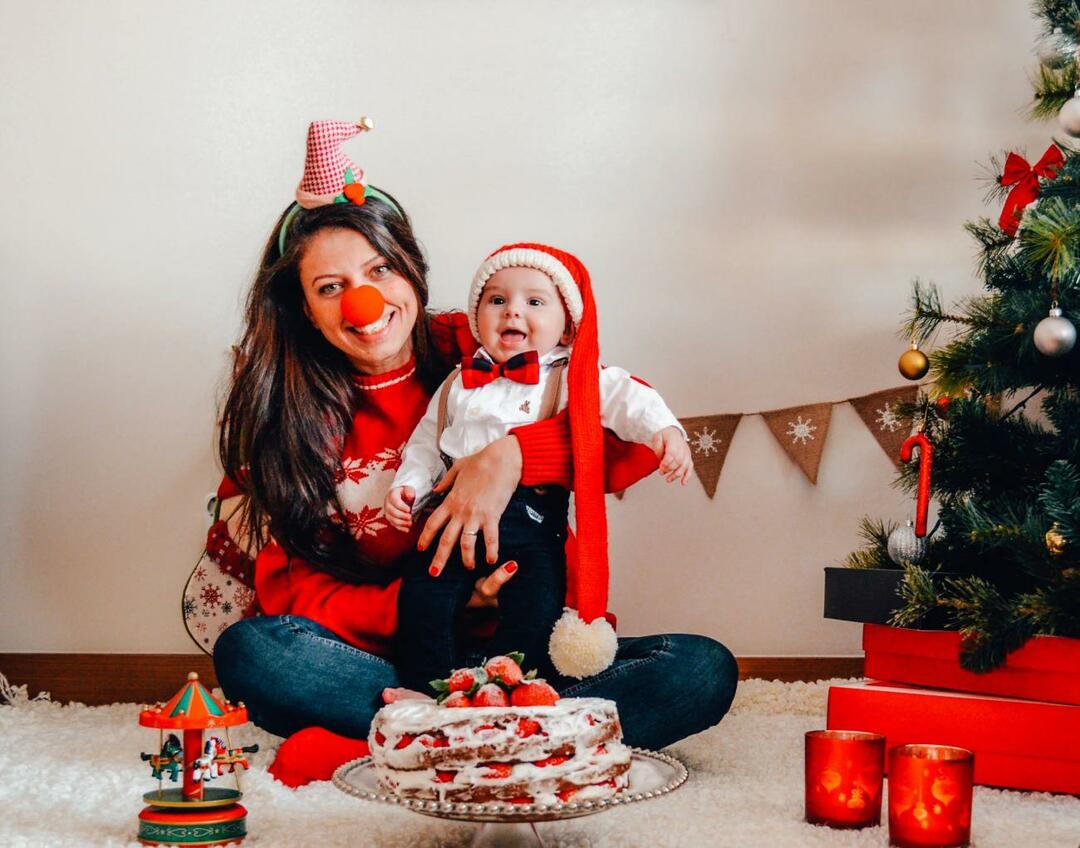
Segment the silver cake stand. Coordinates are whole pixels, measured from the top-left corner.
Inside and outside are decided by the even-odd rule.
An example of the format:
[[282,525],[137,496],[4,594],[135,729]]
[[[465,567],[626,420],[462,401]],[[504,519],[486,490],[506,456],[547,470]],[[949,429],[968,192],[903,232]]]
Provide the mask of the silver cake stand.
[[554,804],[464,803],[429,801],[397,797],[386,793],[378,786],[371,757],[364,757],[344,764],[335,771],[332,782],[343,792],[365,800],[394,805],[433,817],[481,824],[472,843],[473,848],[484,846],[544,846],[543,841],[535,827],[536,823],[564,820],[594,814],[616,807],[662,796],[678,788],[688,779],[688,771],[682,763],[670,755],[633,748],[628,788],[606,800]]

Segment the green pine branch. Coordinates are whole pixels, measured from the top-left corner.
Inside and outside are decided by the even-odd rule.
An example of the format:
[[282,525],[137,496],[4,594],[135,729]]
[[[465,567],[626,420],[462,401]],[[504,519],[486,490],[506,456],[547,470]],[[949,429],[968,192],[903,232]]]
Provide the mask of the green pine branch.
[[1070,275],[1075,274],[1077,257],[1080,252],[1080,207],[1067,203],[1064,198],[1057,196],[1042,199],[1036,206],[1025,214],[1019,235],[1021,255],[1032,267],[1036,268],[1052,281],[1059,281]]
[[1077,68],[1075,60],[1068,60],[1061,68],[1051,68],[1041,64],[1031,78],[1033,93],[1033,100],[1028,112],[1032,118],[1040,120],[1055,118],[1063,105],[1072,97],[1077,85]]
[[1075,0],[1033,0],[1033,11],[1035,15],[1041,22],[1044,35],[1050,35],[1056,28],[1076,39],[1080,31],[1080,7]]
[[896,568],[888,553],[888,537],[897,525],[892,522],[886,522],[864,517],[860,523],[859,534],[864,543],[863,547],[849,554],[845,561],[845,566],[850,568],[865,569],[891,569]]

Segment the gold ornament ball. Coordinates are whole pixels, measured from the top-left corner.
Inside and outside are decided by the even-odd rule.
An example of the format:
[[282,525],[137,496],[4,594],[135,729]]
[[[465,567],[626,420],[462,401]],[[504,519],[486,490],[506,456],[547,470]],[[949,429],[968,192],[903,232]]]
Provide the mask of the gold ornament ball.
[[1053,555],[1059,555],[1065,552],[1066,541],[1055,525],[1045,533],[1045,540],[1048,551]]
[[926,375],[929,369],[929,361],[926,355],[917,348],[913,347],[902,354],[898,363],[899,372],[908,380],[920,380]]

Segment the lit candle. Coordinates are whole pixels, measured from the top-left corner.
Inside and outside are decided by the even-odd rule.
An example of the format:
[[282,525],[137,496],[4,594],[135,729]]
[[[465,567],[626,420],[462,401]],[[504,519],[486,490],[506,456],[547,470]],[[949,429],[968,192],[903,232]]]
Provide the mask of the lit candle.
[[960,848],[969,844],[972,805],[974,754],[966,749],[947,746],[914,744],[894,747],[889,751],[889,822],[890,844],[902,848],[923,848],[930,845],[939,848]]
[[855,731],[820,730],[807,732],[805,736],[805,817],[807,822],[838,828],[861,828],[880,824],[885,747],[885,737],[878,734]]

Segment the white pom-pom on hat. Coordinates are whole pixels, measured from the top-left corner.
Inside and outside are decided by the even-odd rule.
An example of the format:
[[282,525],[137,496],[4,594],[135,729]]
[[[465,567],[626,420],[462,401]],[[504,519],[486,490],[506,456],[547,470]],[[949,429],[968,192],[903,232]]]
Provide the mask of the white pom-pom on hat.
[[563,614],[554,626],[549,642],[549,654],[552,662],[559,674],[580,679],[597,674],[611,665],[617,652],[617,639],[615,631],[606,618],[600,617],[588,624],[580,618],[576,610],[565,608]]

